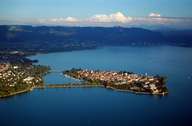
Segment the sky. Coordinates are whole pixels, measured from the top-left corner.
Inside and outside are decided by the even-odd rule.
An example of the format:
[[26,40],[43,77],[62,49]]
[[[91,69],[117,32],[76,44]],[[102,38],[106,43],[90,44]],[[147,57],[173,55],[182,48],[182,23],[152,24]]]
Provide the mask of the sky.
[[82,26],[86,25],[95,26],[115,26],[115,25],[128,27],[131,26],[165,26],[187,28],[192,28],[192,0],[0,0],[0,24],[23,24],[56,25],[75,25]]

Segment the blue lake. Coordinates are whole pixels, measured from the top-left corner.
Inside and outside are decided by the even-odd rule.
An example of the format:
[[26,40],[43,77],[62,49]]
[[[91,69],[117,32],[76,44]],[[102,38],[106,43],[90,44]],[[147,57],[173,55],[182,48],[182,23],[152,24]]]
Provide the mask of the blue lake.
[[174,125],[185,124],[192,125],[191,119],[192,115],[192,48],[175,47],[167,46],[161,46],[157,47],[108,47],[92,50],[88,50],[67,52],[44,54],[40,54],[29,57],[32,59],[39,59],[39,64],[51,66],[52,70],[57,72],[47,75],[44,79],[47,84],[61,84],[71,82],[79,82],[76,80],[65,77],[59,72],[73,68],[95,69],[104,70],[125,70],[137,73],[154,75],[158,74],[168,77],[167,84],[169,91],[169,95],[164,97],[132,94],[127,92],[119,92],[101,88],[91,88],[83,89],[85,88],[63,89],[36,89],[32,92],[23,94],[9,98],[4,99],[0,99],[0,125],[16,126],[27,125],[44,125],[48,126],[57,125],[82,125],[80,126],[95,125],[120,125],[124,126],[131,125],[170,125]]

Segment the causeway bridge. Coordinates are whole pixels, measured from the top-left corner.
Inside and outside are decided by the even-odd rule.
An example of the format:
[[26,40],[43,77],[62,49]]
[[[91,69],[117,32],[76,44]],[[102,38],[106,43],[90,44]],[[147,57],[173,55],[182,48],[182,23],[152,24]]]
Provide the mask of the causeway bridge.
[[86,88],[99,87],[104,87],[104,85],[92,84],[49,84],[44,87],[49,88]]

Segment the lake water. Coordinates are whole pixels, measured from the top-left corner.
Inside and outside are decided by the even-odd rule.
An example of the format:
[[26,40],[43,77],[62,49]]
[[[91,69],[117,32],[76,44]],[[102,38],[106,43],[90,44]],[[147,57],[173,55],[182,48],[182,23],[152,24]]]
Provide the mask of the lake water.
[[47,75],[44,79],[47,84],[61,84],[71,82],[78,82],[78,81],[70,78],[66,78],[61,75],[61,71],[73,68],[95,69],[106,70],[125,70],[143,74],[146,73],[153,75],[158,74],[166,76],[168,77],[167,86],[169,90],[169,95],[163,97],[133,94],[126,92],[119,92],[101,88],[94,88],[54,89],[36,89],[32,92],[0,100],[0,125],[15,126],[43,125],[48,126],[57,125],[79,125],[83,126],[92,125],[90,126],[99,125],[115,125],[119,126],[136,125],[140,126],[141,125],[177,125],[186,124],[191,125],[192,109],[192,48],[175,47],[165,46],[161,46],[159,47],[108,47],[91,50],[77,51],[56,53],[44,54],[39,54],[35,56],[31,56],[30,59],[39,59],[39,64],[52,66],[52,70],[57,72]]

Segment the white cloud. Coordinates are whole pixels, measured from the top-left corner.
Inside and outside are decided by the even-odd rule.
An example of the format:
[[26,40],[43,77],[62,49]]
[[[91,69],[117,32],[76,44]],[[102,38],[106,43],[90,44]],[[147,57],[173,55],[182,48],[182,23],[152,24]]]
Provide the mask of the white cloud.
[[158,13],[151,13],[150,12],[149,17],[160,17],[162,16]]
[[64,19],[66,20],[64,21],[69,22],[78,22],[78,19],[73,17],[68,17]]
[[156,24],[161,24],[169,22],[170,20],[159,16],[161,15],[157,13],[150,13],[149,16],[145,17],[132,17],[125,15],[121,12],[115,12],[117,13],[107,14],[99,14],[93,15],[93,16],[86,19],[78,19],[74,17],[69,16],[69,17],[64,18],[62,17],[58,18],[44,19],[40,19],[39,22],[42,23],[48,24],[63,25],[67,24],[72,25],[76,25],[74,24],[80,25],[84,24],[91,25],[98,25],[96,24],[103,25],[119,25],[136,24],[143,24],[147,23],[152,24],[158,23]]
[[167,26],[191,28],[192,26],[192,18],[190,18],[162,17],[160,14],[156,13],[151,13],[148,15],[144,17],[131,17],[122,13],[123,12],[115,12],[117,13],[107,14],[97,14],[87,18],[81,19],[69,16],[70,17],[60,17],[52,18],[38,19],[18,20],[6,21],[8,20],[0,20],[0,24],[25,24],[44,25],[51,25],[78,26],[96,26],[109,27],[113,26],[132,27],[152,26]]
[[132,17],[125,16],[123,13],[119,12],[115,13],[113,13],[109,15],[103,14],[99,14],[95,15],[90,18],[89,19],[90,22],[100,22],[109,23],[113,22],[122,23],[126,23],[132,21]]
[[77,23],[79,20],[77,18],[71,17],[65,17],[67,18],[59,17],[61,18],[57,18],[45,19],[39,19],[39,22],[42,23],[56,23],[60,24],[65,23]]

